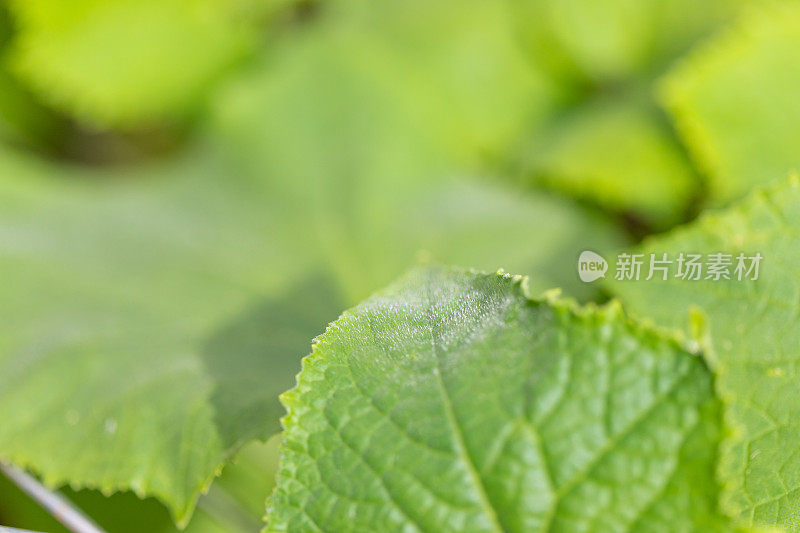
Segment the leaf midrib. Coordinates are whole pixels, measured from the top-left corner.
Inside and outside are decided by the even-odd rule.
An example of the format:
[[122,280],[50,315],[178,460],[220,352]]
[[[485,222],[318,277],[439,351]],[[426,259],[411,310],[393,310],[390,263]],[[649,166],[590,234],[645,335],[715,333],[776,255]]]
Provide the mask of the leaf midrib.
[[482,479],[466,445],[463,433],[454,411],[450,395],[442,375],[441,354],[433,326],[433,317],[430,311],[434,302],[431,292],[431,284],[426,282],[426,294],[427,300],[426,315],[430,337],[431,348],[435,363],[434,372],[448,422],[455,439],[456,450],[459,457],[465,466],[477,493],[484,512],[491,522],[495,532],[506,533],[490,500]]

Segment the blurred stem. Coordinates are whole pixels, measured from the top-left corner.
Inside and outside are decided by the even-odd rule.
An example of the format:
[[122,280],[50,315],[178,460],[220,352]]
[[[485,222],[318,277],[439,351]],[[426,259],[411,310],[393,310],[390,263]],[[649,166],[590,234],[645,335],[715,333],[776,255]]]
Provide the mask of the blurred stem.
[[0,463],[0,471],[56,519],[68,529],[76,533],[105,533],[96,524],[62,495],[47,488],[33,477],[11,465]]

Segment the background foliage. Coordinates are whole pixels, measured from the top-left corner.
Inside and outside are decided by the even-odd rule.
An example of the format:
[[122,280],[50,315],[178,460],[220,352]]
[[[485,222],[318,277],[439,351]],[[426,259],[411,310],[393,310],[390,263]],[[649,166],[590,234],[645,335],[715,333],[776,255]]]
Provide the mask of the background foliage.
[[[135,530],[252,531],[258,529],[277,465],[275,439],[261,443],[279,430],[277,394],[291,387],[312,339],[331,320],[426,256],[457,265],[529,274],[534,292],[556,287],[584,302],[608,296],[574,276],[576,255],[585,248],[607,253],[690,221],[707,208],[725,207],[753,189],[783,178],[800,163],[800,98],[800,11],[794,3],[729,0],[404,1],[284,0],[8,0],[0,10],[0,388],[0,459],[24,466],[67,493],[109,531]],[[59,527],[3,480],[0,484],[0,524],[53,530]],[[680,319],[665,305],[656,317],[670,325]],[[732,372],[730,387],[747,378]],[[623,294],[634,308],[640,296]],[[676,295],[675,314],[686,307]],[[691,230],[670,239],[694,238]],[[735,212],[723,220],[738,225]]]

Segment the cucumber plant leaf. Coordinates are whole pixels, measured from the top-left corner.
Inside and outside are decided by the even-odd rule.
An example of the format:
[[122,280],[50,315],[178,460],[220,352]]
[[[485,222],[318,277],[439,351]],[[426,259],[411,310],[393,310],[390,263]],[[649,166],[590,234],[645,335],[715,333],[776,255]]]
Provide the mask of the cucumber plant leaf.
[[667,75],[661,86],[662,99],[671,113],[686,145],[709,176],[711,197],[718,203],[740,197],[755,186],[763,185],[800,167],[800,135],[796,126],[800,118],[800,108],[795,89],[800,82],[797,51],[800,46],[800,8],[792,2],[761,3],[746,13],[735,27],[699,48]]
[[718,392],[726,402],[726,420],[729,430],[723,444],[720,473],[725,489],[724,504],[731,512],[756,525],[782,527],[789,531],[797,531],[800,518],[800,459],[797,455],[800,403],[795,379],[800,353],[800,284],[797,279],[796,266],[800,260],[800,249],[797,245],[800,228],[800,184],[796,177],[759,192],[724,211],[704,215],[695,223],[666,235],[645,241],[638,252],[657,255],[701,252],[762,255],[756,281],[740,281],[733,275],[731,279],[686,281],[672,277],[664,282],[658,275],[649,281],[615,281],[609,285],[631,311],[639,316],[652,318],[660,324],[692,331],[695,336],[708,336],[714,355],[711,361],[716,374]]
[[677,343],[628,320],[617,306],[580,309],[563,302],[531,299],[521,278],[498,274],[482,274],[434,266],[417,270],[343,315],[315,340],[312,354],[305,359],[296,388],[281,396],[287,410],[277,486],[268,508],[268,531],[329,530],[397,531],[674,530],[722,531],[729,524],[717,511],[717,490],[713,475],[719,426],[719,405],[712,392],[711,376],[700,358],[684,351]]

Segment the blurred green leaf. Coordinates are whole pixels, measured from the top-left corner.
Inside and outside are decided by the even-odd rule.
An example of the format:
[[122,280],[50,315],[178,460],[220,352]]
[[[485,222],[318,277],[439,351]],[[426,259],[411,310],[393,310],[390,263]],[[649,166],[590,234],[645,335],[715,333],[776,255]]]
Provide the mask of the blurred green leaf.
[[9,5],[16,25],[16,33],[10,54],[14,69],[43,99],[86,122],[104,127],[113,126],[128,127],[181,118],[196,108],[214,80],[256,43],[256,28],[247,21],[244,1],[213,0],[80,0],[65,2],[58,0],[12,0]]
[[0,136],[4,141],[46,150],[58,143],[65,130],[65,121],[36,100],[30,92],[9,72],[5,63],[0,58]]
[[612,84],[638,77],[652,77],[668,62],[686,50],[698,39],[707,35],[733,15],[742,0],[601,0],[514,0],[520,36],[536,63],[544,66],[561,80],[568,83]]
[[658,110],[634,95],[616,99],[602,98],[575,108],[550,128],[546,128],[536,136],[531,145],[526,171],[532,173],[536,182],[560,191],[573,197],[587,199],[613,212],[625,212],[634,214],[657,227],[666,227],[680,221],[699,186],[698,179],[680,147],[670,135]]
[[[326,324],[335,319],[345,303],[332,281],[327,276],[312,276],[269,297],[252,298],[250,306],[218,327],[205,341],[200,355],[215,384],[210,400],[215,409],[215,422],[220,431],[225,449],[236,449],[254,439],[262,439],[281,430],[278,421],[277,394],[289,388],[298,369],[299,359],[309,351],[310,341],[308,335],[321,332]],[[270,353],[280,357],[266,357]]]
[[55,143],[64,130],[63,121],[34,98],[30,91],[10,72],[7,55],[7,50],[15,32],[7,4],[0,4],[0,138],[5,141],[33,146],[37,148],[45,148]]
[[754,186],[785,176],[787,172],[800,166],[800,103],[796,89],[800,84],[800,9],[794,2],[762,5],[748,12],[734,29],[700,48],[665,78],[662,89],[663,100],[673,115],[686,144],[711,178],[711,196],[720,203],[741,196]]
[[[637,252],[656,255],[703,252],[731,254],[730,279],[708,279],[706,271],[701,273],[703,280],[691,281],[672,278],[664,281],[657,276],[648,282],[620,281],[608,284],[637,315],[651,318],[666,326],[684,329],[708,345],[711,365],[716,374],[718,395],[726,401],[726,437],[723,442],[719,471],[725,490],[723,501],[728,511],[753,525],[782,527],[787,531],[800,531],[800,458],[797,453],[800,406],[796,376],[800,341],[800,285],[797,274],[800,250],[797,244],[800,230],[800,181],[794,177],[763,191],[759,191],[726,210],[705,215],[691,225],[667,235],[646,241]],[[739,252],[749,257],[762,254],[757,280],[738,279],[735,270]]]
[[[541,72],[532,67],[513,36],[513,13],[506,4],[485,0],[442,0],[435,2],[416,0],[401,2],[391,0],[377,2],[335,30],[357,35],[363,42],[353,41],[351,45],[367,51],[360,68],[371,71],[401,113],[410,117],[418,129],[471,163],[482,158],[502,156],[514,145],[521,134],[548,114],[555,104],[558,88]],[[340,50],[349,54],[357,52]]]
[[[425,250],[436,260],[462,266],[492,271],[501,268],[508,272],[523,272],[531,276],[531,289],[541,292],[555,287],[562,288],[568,295],[584,300],[594,297],[596,288],[578,280],[575,268],[579,254],[585,250],[612,251],[626,242],[618,228],[602,215],[583,209],[561,198],[535,191],[523,192],[477,180],[461,180],[445,183],[414,199],[413,204],[397,206],[394,217],[400,222],[375,230],[373,236],[365,236],[362,243],[364,256],[371,258],[370,285],[378,286],[400,273],[397,267],[404,255],[409,256],[415,248]],[[392,239],[386,240],[385,235],[393,235]]]
[[660,0],[645,2],[624,0],[551,2],[536,0],[517,0],[513,3],[520,43],[527,49],[531,62],[557,80],[560,109],[537,127],[532,127],[523,148],[522,170],[537,183],[600,206],[609,211],[629,215],[651,231],[668,228],[686,217],[695,206],[701,190],[695,171],[650,96],[652,82],[668,65],[700,39],[722,27],[741,9],[741,0],[709,0],[698,3],[685,0]]
[[130,489],[143,496],[156,496],[168,504],[179,521],[186,522],[199,493],[244,440],[267,437],[277,429],[277,394],[289,387],[310,339],[342,306],[320,283],[307,291],[313,305],[302,304],[299,291],[281,297],[293,284],[305,281],[314,248],[297,235],[288,235],[278,213],[263,196],[253,194],[254,183],[227,174],[210,155],[188,154],[184,160],[108,176],[43,163],[3,150],[0,181],[0,278],[7,280],[0,289],[0,458],[38,471],[49,485],[66,483],[108,491]]
[[[248,139],[253,129],[269,125],[260,123],[269,108],[289,102],[313,101],[302,124],[286,132],[303,145],[312,141],[300,136],[300,129],[313,118],[340,129],[373,128],[374,134],[400,139],[412,131],[435,149],[472,162],[504,154],[525,130],[552,110],[555,91],[543,75],[530,67],[513,39],[509,9],[503,4],[486,0],[427,2],[415,0],[408,2],[334,2],[316,23],[278,43],[242,82],[234,82],[216,107],[224,128],[234,133],[246,148],[264,145],[270,140],[263,131],[254,139]],[[335,122],[343,114],[345,104],[353,116],[352,120]],[[267,158],[252,150],[247,153],[257,162]],[[358,147],[348,147],[353,154]],[[297,112],[293,105],[288,112]],[[330,143],[337,139],[331,134]]]
[[[447,57],[448,46],[425,47],[396,41],[406,33],[394,29],[396,24],[405,27],[408,10],[424,21],[429,8],[435,17],[441,8],[412,1],[395,16],[381,16],[384,25],[364,24],[365,14],[347,11],[339,19],[333,18],[274,53],[224,90],[216,103],[213,129],[226,139],[229,151],[246,173],[266,179],[295,211],[295,225],[311,225],[331,269],[340,281],[349,303],[354,303],[397,276],[412,263],[415,252],[423,248],[442,261],[495,269],[502,267],[530,273],[545,289],[557,284],[584,298],[591,290],[577,281],[573,266],[582,248],[607,249],[622,241],[618,231],[599,215],[586,213],[571,203],[539,193],[521,193],[492,183],[488,177],[498,172],[490,158],[462,158],[462,151],[477,150],[471,141],[454,150],[451,142],[468,134],[469,122],[486,125],[475,130],[487,132],[505,130],[509,120],[518,121],[517,130],[533,118],[521,116],[519,106],[500,103],[512,78],[492,74],[484,85],[492,94],[486,99],[471,84],[460,85],[448,70],[428,67],[432,60],[399,60],[396,48],[420,56]],[[465,10],[478,10],[471,17],[459,11],[454,23],[467,19],[475,32],[491,30],[494,18],[483,14],[489,4],[480,1],[458,4]],[[476,57],[501,63],[505,48],[483,50]],[[471,120],[463,119],[453,102],[469,101]],[[528,96],[535,102],[548,95],[533,90]],[[436,89],[442,87],[458,95],[446,97]],[[504,134],[481,146],[487,147],[508,136]],[[453,57],[463,55],[455,40]],[[429,110],[439,106],[441,115],[430,115]],[[484,26],[473,24],[475,18],[488,21]],[[513,103],[519,89],[511,89]],[[431,86],[434,97],[424,95]]]
[[313,353],[304,360],[297,387],[281,396],[287,412],[277,487],[269,506],[267,531],[353,530],[375,531],[733,531],[716,507],[718,490],[713,475],[720,414],[708,371],[700,359],[682,350],[677,343],[631,321],[616,306],[581,309],[559,302],[531,300],[520,278],[432,267],[417,270],[344,314],[316,339]]
[[709,34],[722,23],[729,20],[740,4],[741,0],[674,0],[564,0],[557,2],[542,0],[515,0],[514,4],[518,12],[519,33],[535,63],[543,65],[563,82],[596,85],[616,84],[638,77],[651,77],[673,59],[685,51],[698,39]]
[[[257,531],[262,528],[265,511],[265,495],[269,495],[275,487],[276,477],[279,461],[279,450],[282,435],[274,435],[266,443],[258,442],[253,442],[243,447],[230,466],[229,465],[212,487],[209,496],[214,496],[215,492],[222,491],[236,504],[239,509],[248,519],[248,531],[251,526],[256,526]],[[202,510],[208,507],[205,502],[208,497],[203,496],[199,505]]]

